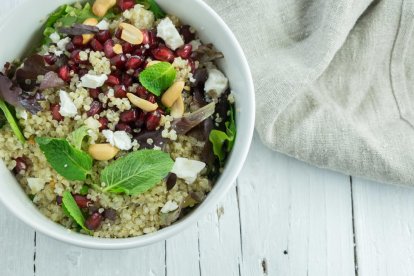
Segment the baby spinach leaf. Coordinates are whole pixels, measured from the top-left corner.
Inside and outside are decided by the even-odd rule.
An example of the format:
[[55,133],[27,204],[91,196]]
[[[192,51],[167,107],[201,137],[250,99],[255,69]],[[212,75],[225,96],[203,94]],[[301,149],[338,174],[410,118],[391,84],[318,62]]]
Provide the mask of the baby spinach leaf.
[[9,124],[11,128],[16,136],[20,141],[20,142],[25,143],[26,141],[21,131],[19,125],[18,127],[17,121],[11,112],[9,108],[6,103],[2,100],[0,98],[0,108],[3,112],[3,113]]
[[175,79],[176,75],[176,71],[174,67],[170,63],[166,62],[160,62],[149,67],[140,73],[139,78],[142,85],[149,91],[155,95],[158,96],[172,85]]
[[48,162],[57,172],[68,180],[75,181],[81,181],[85,180],[88,174],[90,174],[93,160],[88,154],[74,147],[65,139],[38,137],[37,136],[36,141],[42,151],[45,155]]
[[226,132],[218,130],[213,130],[210,132],[209,139],[213,146],[214,155],[216,155],[221,162],[225,159],[227,153],[231,151],[234,145],[236,134],[236,128],[234,116],[234,109],[235,108],[231,107],[230,112],[230,116],[229,121],[226,122]]
[[115,161],[103,170],[101,174],[101,182],[105,183],[104,191],[114,193],[124,193],[130,195],[138,195],[150,189],[160,182],[171,170],[174,162],[167,153],[157,150],[141,150],[129,154]]
[[82,126],[71,133],[68,138],[69,141],[76,149],[81,150],[82,145],[83,141],[88,134],[88,132],[89,128],[86,126]]
[[160,7],[155,0],[139,0],[138,3],[149,7],[149,10],[151,10],[156,18],[157,19],[163,18],[167,15],[166,14]]
[[85,219],[80,209],[76,203],[72,195],[69,191],[65,191],[63,194],[62,201],[62,208],[64,213],[69,217],[75,221],[83,230],[89,234],[91,234],[90,230],[86,228],[85,223]]

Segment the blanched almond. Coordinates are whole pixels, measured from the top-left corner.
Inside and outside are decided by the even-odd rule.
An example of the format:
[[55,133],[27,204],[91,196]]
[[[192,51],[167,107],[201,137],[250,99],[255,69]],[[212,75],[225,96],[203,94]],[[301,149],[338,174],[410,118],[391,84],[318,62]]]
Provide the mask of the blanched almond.
[[117,54],[122,54],[123,52],[122,46],[119,44],[115,44],[113,47],[113,51]]
[[119,149],[115,147],[110,144],[94,144],[89,147],[88,151],[92,158],[99,161],[107,161],[112,159],[116,156],[119,151]]
[[177,81],[164,93],[161,99],[162,103],[167,107],[171,107],[177,99],[178,99],[182,92],[185,84],[184,81]]
[[119,29],[120,27],[122,31],[121,35],[121,39],[129,43],[134,45],[138,45],[142,43],[144,38],[142,33],[139,29],[132,25],[127,23],[123,23],[119,24]]
[[92,10],[95,15],[99,17],[104,17],[108,10],[114,6],[115,6],[116,2],[116,0],[96,0],[93,5]]
[[[95,18],[88,18],[82,23],[85,25],[94,26],[98,24],[98,20]],[[90,42],[90,40],[92,40],[94,36],[94,34],[84,34],[82,35],[83,39],[83,44],[86,44]]]
[[172,105],[170,114],[173,118],[177,119],[182,117],[184,113],[184,103],[182,95],[180,95],[173,105]]
[[155,103],[152,103],[137,96],[131,93],[128,93],[127,96],[128,98],[132,104],[146,112],[150,112],[155,111],[158,107],[159,106]]

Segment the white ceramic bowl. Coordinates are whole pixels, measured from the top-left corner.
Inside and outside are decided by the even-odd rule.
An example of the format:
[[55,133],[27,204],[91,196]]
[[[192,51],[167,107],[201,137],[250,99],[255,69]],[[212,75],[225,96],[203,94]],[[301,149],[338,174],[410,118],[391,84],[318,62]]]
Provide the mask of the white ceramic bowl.
[[[254,91],[252,79],[248,64],[241,48],[234,35],[219,16],[201,0],[159,0],[157,1],[168,13],[177,15],[184,22],[196,28],[204,42],[212,42],[218,49],[224,53],[225,59],[219,64],[229,79],[232,89],[236,95],[237,127],[238,133],[234,148],[223,173],[203,203],[190,214],[173,225],[160,230],[154,233],[138,237],[122,239],[106,239],[96,238],[72,232],[53,222],[39,212],[20,187],[13,176],[0,161],[0,199],[6,207],[20,219],[38,231],[51,237],[68,243],[84,247],[99,249],[122,249],[143,246],[163,240],[183,230],[201,218],[207,212],[212,210],[232,186],[246,158],[251,142],[254,126]],[[28,48],[32,48],[36,30],[41,29],[41,20],[60,5],[66,3],[70,3],[70,0],[44,0],[40,1],[28,0],[5,19],[0,27],[0,35],[7,43],[0,47],[0,65],[17,57],[21,57]]]

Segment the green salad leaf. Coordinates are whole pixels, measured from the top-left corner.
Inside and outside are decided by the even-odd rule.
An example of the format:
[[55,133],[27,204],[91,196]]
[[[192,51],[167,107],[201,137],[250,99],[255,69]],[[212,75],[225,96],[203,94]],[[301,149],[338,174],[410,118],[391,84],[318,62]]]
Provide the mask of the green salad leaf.
[[91,172],[93,160],[88,154],[74,147],[65,139],[38,137],[37,136],[36,141],[42,151],[45,155],[48,162],[57,172],[68,180],[75,181],[82,181],[86,179],[87,175]]
[[214,155],[216,155],[221,162],[225,159],[226,155],[231,151],[234,145],[236,134],[236,129],[234,112],[234,108],[231,106],[230,113],[230,120],[225,123],[226,127],[226,132],[218,130],[213,130],[210,132],[209,139],[213,146]]
[[138,150],[140,151],[133,152],[115,161],[103,170],[101,174],[101,182],[105,184],[104,191],[114,193],[124,193],[130,195],[135,195],[140,194],[150,189],[160,182],[171,170],[174,163],[169,154],[159,150]]
[[17,138],[23,143],[27,142],[26,141],[21,131],[19,125],[18,127],[17,121],[10,110],[8,106],[4,101],[0,99],[0,108],[3,112],[4,116],[12,129]]
[[151,10],[156,18],[157,19],[163,18],[167,15],[166,14],[160,7],[155,0],[139,0],[136,2],[145,6],[148,6],[149,10]]
[[88,194],[90,187],[87,185],[83,185],[79,192],[80,195],[84,195],[84,196]]
[[86,126],[82,126],[71,133],[68,137],[69,142],[73,145],[76,149],[81,150],[83,141],[84,141],[85,137],[87,137],[89,128]]
[[89,234],[91,234],[91,232],[85,225],[85,219],[80,209],[76,203],[72,195],[69,191],[65,191],[63,194],[62,201],[62,208],[64,213],[69,217],[75,221],[83,230]]
[[161,62],[151,66],[147,68],[139,74],[139,79],[142,85],[149,91],[155,95],[158,96],[172,85],[175,79],[176,75],[176,71],[174,67],[170,63],[166,62]]

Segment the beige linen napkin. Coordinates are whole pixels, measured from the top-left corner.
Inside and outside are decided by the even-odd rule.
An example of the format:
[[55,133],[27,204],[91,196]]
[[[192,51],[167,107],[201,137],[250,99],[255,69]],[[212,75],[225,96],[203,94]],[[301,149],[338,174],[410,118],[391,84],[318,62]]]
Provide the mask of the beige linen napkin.
[[224,19],[235,33],[245,51],[251,66],[256,88],[257,112],[256,128],[263,142],[270,148],[318,166],[389,183],[414,185],[414,42],[412,37],[414,24],[414,0],[261,0],[206,0]]

